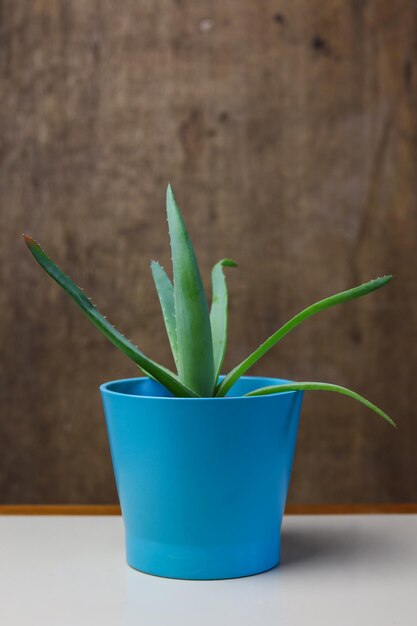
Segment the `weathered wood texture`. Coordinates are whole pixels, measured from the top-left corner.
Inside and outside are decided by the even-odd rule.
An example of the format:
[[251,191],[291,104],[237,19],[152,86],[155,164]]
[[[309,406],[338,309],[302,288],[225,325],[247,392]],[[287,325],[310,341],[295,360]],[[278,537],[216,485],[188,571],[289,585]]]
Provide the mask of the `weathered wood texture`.
[[231,367],[296,311],[316,299],[387,272],[395,273],[395,282],[381,292],[313,318],[268,355],[253,371],[298,379],[325,380],[350,386],[381,405],[399,421],[398,433],[362,407],[345,398],[312,393],[305,400],[290,499],[294,502],[411,502],[417,500],[417,384],[417,176],[416,3],[405,0],[288,0],[255,2],[251,0],[128,0],[124,2],[80,0],[2,0],[0,4],[1,154],[1,263],[0,318],[1,350],[0,503],[113,503],[116,495],[97,385],[104,380],[136,374],[135,367],[105,341],[31,259],[20,238],[21,231],[30,231],[126,333],[148,353],[169,364],[169,351],[148,266],[151,258],[169,262],[164,202],[165,183],[172,182],[192,233],[206,278],[212,263],[225,255],[236,259],[241,267],[230,272],[231,326],[226,366]]

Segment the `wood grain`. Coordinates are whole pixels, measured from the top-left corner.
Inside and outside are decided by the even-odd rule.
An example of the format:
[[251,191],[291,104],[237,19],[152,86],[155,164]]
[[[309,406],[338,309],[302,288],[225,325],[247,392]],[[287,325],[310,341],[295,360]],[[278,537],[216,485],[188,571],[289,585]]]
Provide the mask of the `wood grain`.
[[[329,515],[396,514],[417,514],[417,504],[395,504],[290,504],[286,506],[285,515]],[[121,515],[121,510],[119,505],[110,504],[108,505],[0,505],[0,515],[37,516],[77,516],[81,515],[96,516],[106,516]]]
[[170,365],[169,350],[149,270],[152,257],[169,264],[164,198],[166,183],[171,180],[190,229],[207,283],[211,265],[225,255],[236,259],[240,266],[230,274],[230,335],[225,367],[231,368],[294,313],[319,298],[391,271],[396,279],[385,290],[310,320],[263,359],[251,372],[305,380],[324,380],[349,386],[384,408],[400,425],[397,433],[361,406],[339,397],[312,393],[305,400],[290,497],[291,503],[370,502],[413,502],[417,501],[416,408],[417,404],[417,228],[416,3],[405,0],[331,0],[320,3],[303,0],[229,0],[127,0],[115,9],[113,1],[3,0],[0,4],[0,87],[3,107],[0,122],[1,271],[0,308],[0,503],[90,503],[117,502],[98,386],[104,380],[135,375],[136,369],[95,331],[28,255],[19,235],[29,230],[93,298],[114,323],[154,358]]

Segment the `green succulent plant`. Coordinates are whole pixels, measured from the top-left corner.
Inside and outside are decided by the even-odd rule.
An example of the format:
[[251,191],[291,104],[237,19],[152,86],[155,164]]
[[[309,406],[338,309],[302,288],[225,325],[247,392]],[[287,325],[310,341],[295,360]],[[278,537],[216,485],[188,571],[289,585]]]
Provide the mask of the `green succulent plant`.
[[[175,200],[172,189],[168,185],[166,201],[173,267],[173,282],[158,262],[152,261],[151,268],[177,372],[173,372],[152,360],[122,334],[102,315],[85,294],[46,254],[40,246],[29,235],[24,235],[28,248],[41,266],[72,298],[102,334],[139,366],[144,374],[158,381],[177,397],[223,397],[242,376],[268,351],[292,330],[305,320],[318,312],[344,302],[361,297],[378,289],[390,281],[392,276],[384,276],[316,302],[293,317],[265,341],[251,354],[225,376],[220,378],[227,342],[228,304],[228,293],[224,271],[228,267],[235,267],[236,263],[230,259],[221,259],[212,269],[212,300],[209,308],[193,246],[181,214]],[[393,420],[379,408],[360,395],[348,389],[334,384],[318,382],[292,382],[261,388],[246,394],[252,396],[298,390],[320,390],[337,392],[355,399],[374,411],[395,427]]]

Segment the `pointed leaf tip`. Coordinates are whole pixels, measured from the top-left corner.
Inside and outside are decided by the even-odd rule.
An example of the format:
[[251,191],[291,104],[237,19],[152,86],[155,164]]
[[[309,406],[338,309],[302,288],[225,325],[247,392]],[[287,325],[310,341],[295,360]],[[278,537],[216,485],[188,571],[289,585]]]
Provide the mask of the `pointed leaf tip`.
[[210,314],[210,318],[212,334],[214,362],[215,368],[215,376],[216,386],[220,374],[224,359],[227,341],[228,313],[228,293],[225,275],[222,268],[237,266],[237,263],[231,259],[225,258],[216,263],[212,271],[212,304]]
[[46,273],[50,275],[78,305],[86,316],[102,334],[149,375],[156,379],[175,395],[183,397],[195,397],[197,394],[179,381],[177,376],[145,355],[121,333],[102,315],[79,287],[53,262],[36,242],[29,237],[25,238],[30,251]]
[[374,404],[359,394],[347,388],[335,384],[318,382],[292,382],[279,385],[274,385],[257,389],[245,395],[248,396],[258,396],[276,393],[280,393],[290,391],[312,391],[316,390],[321,391],[327,391],[336,392],[356,400],[364,405],[382,417],[392,426],[397,429],[396,423],[387,414]]
[[198,395],[207,397],[212,395],[215,382],[211,326],[207,301],[194,249],[183,218],[176,202],[170,186],[167,187],[167,214],[171,246],[173,270],[174,303],[178,352],[178,368],[180,380]]
[[178,347],[176,331],[176,320],[175,311],[174,292],[172,283],[162,266],[155,260],[151,262],[151,270],[153,278],[158,295],[171,348],[175,363],[178,369]]
[[168,199],[169,198],[173,199],[174,197],[174,195],[172,187],[170,183],[168,183],[166,191],[166,195]]
[[227,258],[220,260],[221,267],[238,267],[238,263],[231,259]]
[[216,395],[221,397],[224,396],[237,380],[244,374],[270,349],[293,329],[305,320],[318,312],[339,304],[345,302],[364,296],[384,286],[391,280],[392,275],[388,275],[383,277],[374,279],[363,284],[345,291],[333,295],[316,302],[300,312],[292,318],[265,341],[250,355],[230,372],[225,377],[217,388]]

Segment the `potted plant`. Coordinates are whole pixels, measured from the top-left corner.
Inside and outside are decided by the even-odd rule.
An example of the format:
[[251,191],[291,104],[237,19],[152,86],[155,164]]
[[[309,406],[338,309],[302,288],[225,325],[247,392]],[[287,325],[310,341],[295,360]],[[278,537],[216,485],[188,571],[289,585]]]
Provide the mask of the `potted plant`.
[[149,358],[112,326],[68,276],[64,274],[31,237],[25,235],[26,243],[39,264],[75,301],[92,323],[139,367],[146,376],[104,383],[101,387],[115,476],[126,532],[127,561],[132,567],[151,574],[188,579],[211,579],[237,577],[262,572],[276,565],[280,557],[280,530],[292,465],[303,393],[307,390],[323,390],[341,393],[359,401],[395,426],[391,418],[369,401],[353,391],[330,383],[289,381],[282,379],[244,376],[255,362],[301,322],[322,310],[367,294],[385,285],[392,277],[385,276],[319,301],[296,315],[225,376],[220,376],[226,347],[228,293],[223,269],[237,264],[229,259],[220,260],[212,270],[212,301],[209,309],[193,247],[170,186],[167,191],[167,210],[173,265],[173,283],[159,264],[153,260],[151,267],[177,372],[173,372]]

